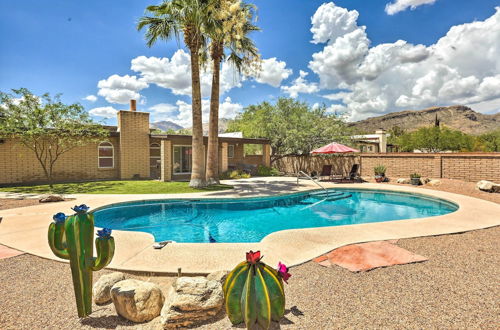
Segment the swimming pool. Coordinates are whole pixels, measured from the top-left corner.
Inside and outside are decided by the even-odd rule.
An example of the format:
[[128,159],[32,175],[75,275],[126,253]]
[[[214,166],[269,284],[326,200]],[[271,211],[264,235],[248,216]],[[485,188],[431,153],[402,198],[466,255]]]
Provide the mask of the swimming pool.
[[388,191],[360,189],[331,189],[327,191],[311,191],[278,196],[241,199],[177,199],[128,202],[103,207],[93,211],[96,226],[118,230],[137,231],[151,233],[157,242],[168,240],[179,242],[212,243],[258,242],[270,233],[282,230],[345,225],[429,217],[447,214],[458,210],[458,205],[447,201],[418,194]]

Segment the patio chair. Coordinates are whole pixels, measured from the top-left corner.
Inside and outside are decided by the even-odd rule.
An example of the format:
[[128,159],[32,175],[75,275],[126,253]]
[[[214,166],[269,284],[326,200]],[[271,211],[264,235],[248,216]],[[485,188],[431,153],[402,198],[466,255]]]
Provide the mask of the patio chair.
[[349,173],[347,176],[345,176],[338,178],[333,178],[332,181],[340,183],[343,182],[356,182],[360,180],[360,177],[358,172],[359,170],[359,164],[353,164]]
[[323,165],[322,170],[318,177],[320,180],[324,177],[328,177],[328,179],[329,181],[332,177],[332,165]]

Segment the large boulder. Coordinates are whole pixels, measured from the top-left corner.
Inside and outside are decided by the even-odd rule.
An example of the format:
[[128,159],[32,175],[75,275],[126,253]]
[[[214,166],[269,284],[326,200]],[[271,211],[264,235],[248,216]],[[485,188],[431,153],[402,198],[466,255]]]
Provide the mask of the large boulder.
[[426,183],[426,185],[431,186],[439,186],[441,183],[441,181],[437,179],[431,179],[430,181]]
[[161,312],[161,323],[165,329],[172,328],[192,326],[212,319],[221,311],[224,301],[222,286],[220,282],[215,280],[209,280],[204,277],[179,277],[172,285],[170,289],[166,294],[165,303]]
[[476,187],[480,190],[488,192],[500,192],[500,184],[497,184],[493,182],[485,180],[480,180],[482,181],[477,182]]
[[111,289],[111,297],[117,313],[121,316],[133,322],[144,322],[152,320],[160,314],[164,301],[164,297],[159,286],[153,283],[131,279],[127,279],[116,283]]
[[406,178],[400,178],[395,181],[399,184],[410,184],[410,179]]
[[229,273],[229,271],[224,271],[220,270],[222,271],[216,271],[211,273],[206,276],[207,280],[214,280],[219,282],[223,285],[224,282],[226,278]]
[[57,202],[64,201],[64,197],[60,195],[44,195],[46,196],[42,196],[39,200],[40,203]]
[[93,286],[93,294],[94,302],[99,305],[101,304],[105,304],[111,301],[111,295],[110,291],[114,284],[121,281],[125,280],[126,278],[124,274],[120,272],[116,272],[101,276],[98,280]]

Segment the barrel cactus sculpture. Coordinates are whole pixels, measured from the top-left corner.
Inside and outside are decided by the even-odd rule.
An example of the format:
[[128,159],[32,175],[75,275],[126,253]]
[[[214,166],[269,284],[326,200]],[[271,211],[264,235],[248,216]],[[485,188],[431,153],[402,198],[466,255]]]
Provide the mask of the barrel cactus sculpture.
[[63,259],[69,259],[71,268],[77,308],[79,317],[85,317],[91,314],[92,310],[92,272],[100,270],[109,264],[113,257],[115,245],[113,237],[111,237],[111,230],[106,228],[98,231],[98,236],[95,241],[97,253],[97,257],[93,257],[93,250],[94,222],[93,215],[87,213],[89,207],[83,204],[72,208],[76,213],[68,217],[63,213],[57,213],[53,218],[54,222],[50,224],[48,232],[48,240],[51,249],[56,256]]
[[244,322],[249,330],[257,324],[266,329],[270,328],[271,320],[278,321],[284,316],[285,307],[285,298],[283,281],[287,281],[290,275],[286,266],[280,263],[277,270],[270,267],[261,261],[260,251],[255,252],[251,251],[246,254],[246,261],[239,264],[229,273],[223,286],[227,314],[231,322],[236,325]]

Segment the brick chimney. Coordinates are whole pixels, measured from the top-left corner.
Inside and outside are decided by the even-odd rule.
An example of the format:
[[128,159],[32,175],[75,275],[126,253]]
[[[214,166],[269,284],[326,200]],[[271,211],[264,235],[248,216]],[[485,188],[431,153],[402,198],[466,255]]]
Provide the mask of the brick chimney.
[[134,111],[135,113],[136,109],[136,100],[132,99],[130,101],[130,111]]

